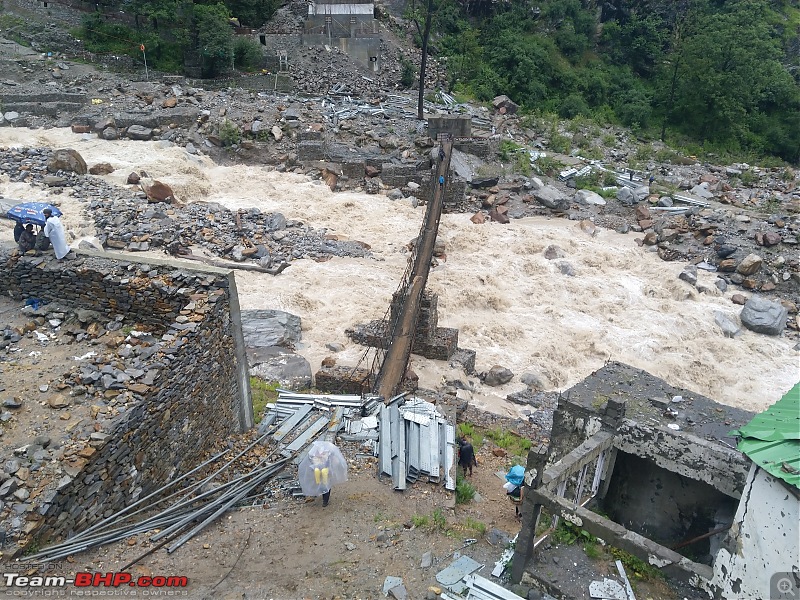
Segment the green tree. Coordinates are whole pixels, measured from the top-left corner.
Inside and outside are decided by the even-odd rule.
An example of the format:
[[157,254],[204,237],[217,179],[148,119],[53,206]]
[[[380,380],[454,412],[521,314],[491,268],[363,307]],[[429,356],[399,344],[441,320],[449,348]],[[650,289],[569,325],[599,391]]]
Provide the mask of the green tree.
[[232,15],[238,19],[243,26],[256,27],[260,27],[272,17],[281,4],[280,0],[226,0],[225,3]]
[[234,58],[234,36],[229,23],[230,15],[227,8],[221,3],[207,5],[196,4],[193,9],[193,22],[195,47],[201,56],[203,77],[212,77],[232,67]]
[[673,123],[681,124],[683,129],[698,134],[701,139],[735,145],[747,139],[753,116],[769,106],[770,90],[776,89],[776,84],[788,86],[790,77],[780,62],[781,50],[767,23],[769,8],[764,0],[734,0],[725,4],[725,11],[715,14],[707,14],[695,25],[695,29],[682,45],[681,59],[686,66],[675,85],[675,103],[671,118]]

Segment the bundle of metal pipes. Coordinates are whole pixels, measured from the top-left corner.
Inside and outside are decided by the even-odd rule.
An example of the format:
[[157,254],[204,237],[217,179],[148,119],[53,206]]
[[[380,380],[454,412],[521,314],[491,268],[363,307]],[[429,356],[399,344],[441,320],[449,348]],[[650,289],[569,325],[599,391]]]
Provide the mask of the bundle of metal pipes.
[[[262,435],[243,450],[209,475],[198,480],[187,487],[179,488],[177,484],[216,462],[230,451],[223,451],[162,487],[63,542],[53,545],[42,551],[25,557],[22,561],[54,561],[99,546],[120,541],[129,537],[158,529],[157,533],[150,538],[150,542],[159,542],[144,554],[121,569],[125,570],[146,556],[168,544],[167,552],[173,552],[230,509],[259,497],[265,484],[282,469],[293,456],[284,456],[273,462],[269,462],[273,455],[266,456],[249,472],[221,483],[224,477],[230,475],[229,468],[241,457],[272,434],[271,430]],[[173,501],[168,507],[139,521],[133,520],[147,512],[152,512],[169,501]]]

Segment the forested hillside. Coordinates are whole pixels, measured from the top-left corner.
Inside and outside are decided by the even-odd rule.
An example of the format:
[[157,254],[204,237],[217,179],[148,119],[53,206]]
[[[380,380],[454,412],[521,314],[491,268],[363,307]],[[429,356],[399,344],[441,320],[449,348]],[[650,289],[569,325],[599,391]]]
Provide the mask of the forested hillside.
[[[775,156],[793,163],[800,162],[800,5],[794,0],[469,0],[408,0],[406,16],[422,26],[428,13],[433,17],[427,52],[447,61],[451,90],[466,98],[484,101],[505,93],[527,112],[556,114],[562,118],[588,117],[599,122],[628,126],[642,135],[676,143],[692,154],[713,152],[751,157]],[[179,71],[190,54],[201,64],[204,76],[213,76],[235,65],[245,69],[257,69],[262,50],[250,38],[235,38],[227,20],[235,16],[242,25],[260,28],[280,6],[280,0],[126,0],[105,3],[102,9],[121,8],[136,19],[135,40],[143,40],[157,69]],[[82,35],[91,50],[129,52],[131,32],[107,23],[101,10],[88,20]],[[403,78],[412,81],[413,71]]]
[[498,2],[478,0],[433,0],[435,31],[431,47],[448,58],[452,89],[483,101],[504,93],[528,110],[552,112],[566,119],[582,115],[623,125],[700,150],[775,155],[794,163],[800,158],[800,7],[792,0],[617,0],[607,2],[556,0]]

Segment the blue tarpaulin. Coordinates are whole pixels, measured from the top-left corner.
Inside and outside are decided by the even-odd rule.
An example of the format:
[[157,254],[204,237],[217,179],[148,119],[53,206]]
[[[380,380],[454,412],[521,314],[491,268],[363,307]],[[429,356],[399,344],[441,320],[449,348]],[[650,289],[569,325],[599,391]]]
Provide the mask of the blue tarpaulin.
[[524,477],[524,467],[520,465],[516,465],[511,468],[506,476],[506,480],[512,484],[518,486],[522,484]]

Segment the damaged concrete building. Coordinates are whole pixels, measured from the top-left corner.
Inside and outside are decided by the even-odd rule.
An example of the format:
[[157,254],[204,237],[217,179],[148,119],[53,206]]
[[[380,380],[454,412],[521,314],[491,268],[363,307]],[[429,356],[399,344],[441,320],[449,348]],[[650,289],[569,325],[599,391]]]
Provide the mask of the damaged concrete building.
[[[798,563],[800,508],[800,387],[796,387],[766,413],[757,416],[673,387],[643,371],[618,363],[610,363],[561,396],[554,416],[550,447],[547,453],[530,452],[526,472],[522,527],[517,541],[512,565],[512,579],[560,598],[570,597],[534,563],[546,534],[535,534],[562,519],[657,568],[671,581],[696,590],[697,598],[795,598],[800,586]],[[755,441],[737,449],[736,436]],[[789,592],[780,596],[779,584]]]

